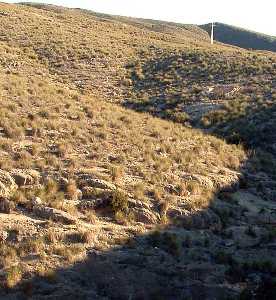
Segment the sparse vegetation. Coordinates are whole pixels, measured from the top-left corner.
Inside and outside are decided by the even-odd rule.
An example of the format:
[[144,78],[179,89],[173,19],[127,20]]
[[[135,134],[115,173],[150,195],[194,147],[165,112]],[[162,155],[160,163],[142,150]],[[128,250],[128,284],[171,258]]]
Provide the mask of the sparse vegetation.
[[[207,33],[195,26],[104,15],[77,9],[67,9],[49,5],[10,5],[2,3],[0,7],[0,101],[0,298],[18,295],[22,298],[49,298],[108,299],[173,299],[238,297],[238,293],[261,293],[262,285],[272,287],[274,283],[269,280],[275,276],[275,239],[274,225],[276,185],[275,168],[275,55],[259,53],[219,44],[209,47]],[[260,284],[257,289],[253,288],[257,280]]]

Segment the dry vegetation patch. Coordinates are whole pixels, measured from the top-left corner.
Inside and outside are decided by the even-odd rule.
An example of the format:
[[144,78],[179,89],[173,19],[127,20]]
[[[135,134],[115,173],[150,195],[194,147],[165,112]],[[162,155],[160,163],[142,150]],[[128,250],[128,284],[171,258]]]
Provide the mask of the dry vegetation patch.
[[[276,187],[273,175],[274,160],[273,127],[275,117],[273,83],[272,79],[275,74],[275,57],[220,45],[209,48],[206,35],[198,27],[100,15],[86,11],[66,9],[45,5],[36,7],[0,4],[1,11],[9,13],[0,17],[0,67],[0,277],[1,281],[0,298],[14,291],[33,297],[40,293],[63,296],[68,292],[71,296],[80,291],[78,297],[128,299],[137,294],[140,299],[177,299],[180,289],[185,299],[202,288],[203,292],[219,300],[222,294],[233,296],[242,290],[240,282],[252,282],[252,272],[259,272],[261,283],[265,274],[275,274],[275,265],[272,261],[258,262],[257,248],[263,244],[267,255],[273,256],[275,249],[275,234],[269,223],[275,213],[272,201]],[[221,109],[212,112],[202,111],[194,119],[185,108],[210,102]],[[190,128],[194,121],[237,144],[231,144],[202,130]],[[261,123],[266,125],[261,129],[266,138],[261,140],[257,137]],[[228,87],[240,86],[235,93],[225,93]],[[241,197],[240,189],[245,189],[249,198]],[[235,232],[242,232],[243,242],[236,238]],[[267,149],[257,149],[264,140]],[[247,150],[252,144],[255,151]],[[124,102],[129,108],[120,106]],[[51,293],[47,290],[52,285]]]

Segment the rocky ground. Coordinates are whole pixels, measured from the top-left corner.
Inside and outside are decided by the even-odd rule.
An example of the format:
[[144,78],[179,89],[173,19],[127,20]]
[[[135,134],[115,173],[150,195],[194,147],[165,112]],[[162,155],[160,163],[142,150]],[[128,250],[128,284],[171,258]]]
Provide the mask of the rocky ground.
[[[276,235],[275,224],[276,207],[273,201],[260,197],[261,193],[254,183],[260,180],[255,177],[262,175],[232,173],[233,179],[230,185],[223,182],[218,182],[218,177],[202,176],[192,177],[203,185],[214,184],[214,180],[222,185],[220,190],[214,197],[209,208],[190,210],[186,202],[187,197],[181,197],[177,204],[170,203],[158,213],[151,205],[128,196],[128,204],[132,220],[127,221],[122,217],[113,222],[112,202],[115,198],[109,198],[113,191],[117,191],[115,185],[86,172],[78,172],[74,177],[78,187],[63,204],[70,203],[70,211],[49,207],[39,196],[31,196],[22,203],[15,205],[14,198],[7,200],[11,191],[20,188],[33,190],[41,179],[38,173],[12,169],[10,173],[1,170],[2,199],[0,203],[2,269],[1,274],[4,284],[1,297],[5,299],[60,299],[78,297],[82,299],[175,299],[196,299],[200,296],[204,299],[234,299],[240,297],[240,293],[245,289],[244,296],[253,299],[255,294],[264,293],[263,286],[269,286],[275,270]],[[68,185],[67,177],[59,177],[54,179],[62,185]],[[267,185],[271,193],[276,183],[271,181]],[[159,222],[165,215],[167,222]],[[260,182],[265,183],[264,176]],[[266,290],[267,295],[273,291]]]
[[[211,50],[206,41],[206,34],[194,27],[152,23],[144,21],[96,15],[86,12],[49,6],[39,8],[0,4],[0,45],[0,299],[242,299],[275,299],[276,252],[275,205],[276,190],[274,140],[274,56],[253,53],[218,44]],[[227,144],[222,137],[230,138],[232,133],[239,134],[244,144]],[[127,106],[143,112],[138,113],[120,106],[131,99],[141,103],[140,107]],[[207,130],[192,129],[202,121],[206,123]],[[183,109],[190,115],[189,120],[183,113]],[[209,64],[216,57],[220,59],[213,64]],[[237,101],[236,97],[243,97],[244,102]],[[162,121],[159,117],[175,121]]]

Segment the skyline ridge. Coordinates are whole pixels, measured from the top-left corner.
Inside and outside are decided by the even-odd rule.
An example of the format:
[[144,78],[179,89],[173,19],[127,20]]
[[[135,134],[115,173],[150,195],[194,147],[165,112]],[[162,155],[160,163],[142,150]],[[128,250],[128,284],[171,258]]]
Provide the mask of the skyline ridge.
[[[143,0],[138,3],[129,5],[120,0],[115,3],[109,0],[99,1],[97,0],[92,3],[89,1],[82,1],[82,3],[72,0],[49,0],[47,1],[27,1],[34,3],[50,4],[55,5],[72,8],[82,8],[97,12],[110,14],[124,16],[148,19],[162,20],[172,22],[187,24],[196,24],[200,25],[212,22],[226,23],[252,31],[276,37],[275,27],[271,22],[273,19],[273,12],[276,8],[276,3],[265,0],[261,5],[254,3],[250,3],[250,7],[246,3],[240,3],[236,0],[223,5],[217,0],[213,0],[208,3],[202,3],[198,0],[185,5],[177,2],[176,0],[172,0],[168,6],[167,3],[159,3],[157,8],[155,1],[148,3]],[[23,1],[8,0],[3,3],[18,3]],[[248,8],[250,8],[250,14],[248,12]],[[200,5],[200,11],[198,8]]]

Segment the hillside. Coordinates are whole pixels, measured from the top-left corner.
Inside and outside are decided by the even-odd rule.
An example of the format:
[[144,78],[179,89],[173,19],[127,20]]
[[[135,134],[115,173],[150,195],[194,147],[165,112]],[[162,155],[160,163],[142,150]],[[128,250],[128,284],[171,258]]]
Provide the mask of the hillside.
[[[241,47],[246,49],[261,50],[271,51],[276,52],[276,37],[271,36],[251,31],[241,28],[217,22],[215,29],[215,39],[220,42]],[[206,24],[198,26],[210,33],[211,24]]]
[[193,26],[99,14],[93,12],[47,5],[12,5],[0,3],[0,10],[0,221],[0,299],[170,299],[272,299],[275,294],[275,197],[276,193],[275,112],[275,87],[276,55],[257,53],[221,44],[211,47],[205,32]]

